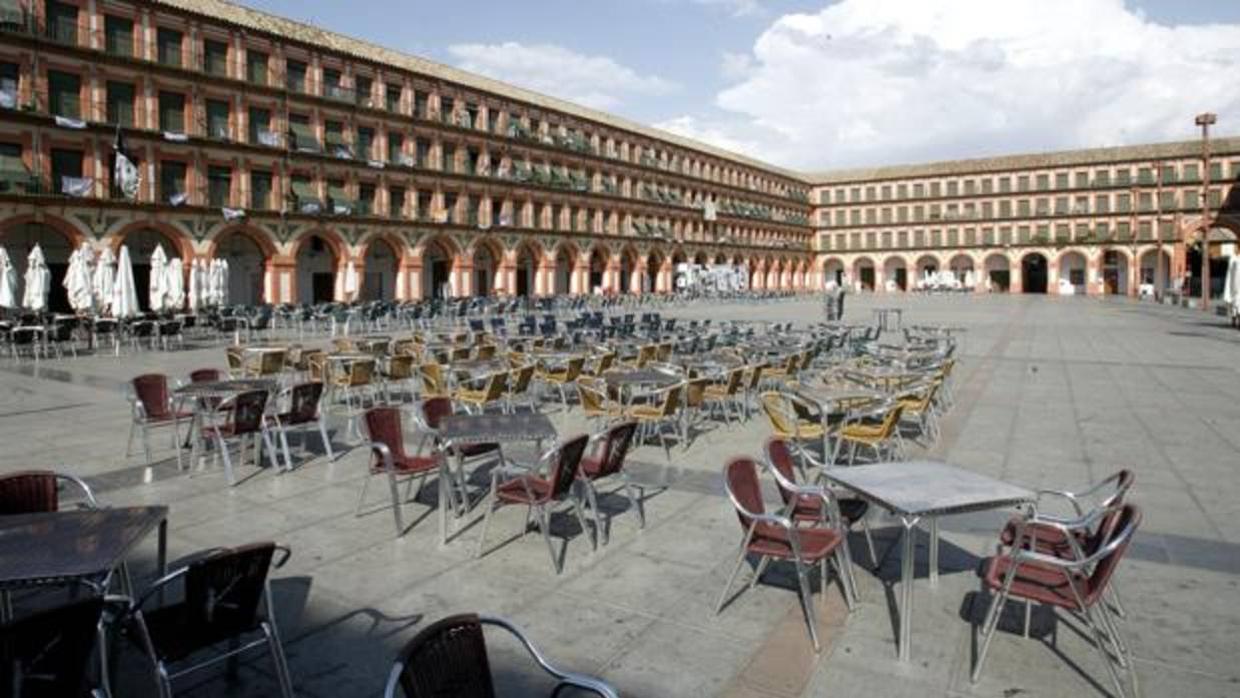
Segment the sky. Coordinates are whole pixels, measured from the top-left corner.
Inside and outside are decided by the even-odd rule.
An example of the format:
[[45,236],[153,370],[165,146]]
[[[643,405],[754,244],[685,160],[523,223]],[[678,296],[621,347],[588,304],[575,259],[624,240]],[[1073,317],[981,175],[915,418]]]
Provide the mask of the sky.
[[1218,113],[1217,134],[1240,134],[1240,0],[526,0],[386,0],[241,0],[245,4],[615,114],[789,168],[814,171],[1196,138],[1193,115],[1207,110]]

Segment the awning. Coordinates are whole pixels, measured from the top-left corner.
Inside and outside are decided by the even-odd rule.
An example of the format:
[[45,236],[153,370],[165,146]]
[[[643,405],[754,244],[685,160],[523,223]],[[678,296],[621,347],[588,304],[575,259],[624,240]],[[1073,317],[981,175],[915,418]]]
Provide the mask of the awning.
[[309,125],[295,122],[290,122],[289,127],[289,132],[292,139],[293,145],[297,151],[320,153],[323,150],[312,129]]

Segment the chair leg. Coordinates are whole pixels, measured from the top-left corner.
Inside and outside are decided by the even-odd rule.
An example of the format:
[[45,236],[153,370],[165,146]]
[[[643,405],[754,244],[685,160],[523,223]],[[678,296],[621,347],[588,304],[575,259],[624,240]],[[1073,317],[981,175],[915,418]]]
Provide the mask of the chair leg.
[[1092,607],[1084,606],[1084,615],[1094,636],[1094,644],[1100,656],[1106,665],[1116,688],[1118,697],[1123,698],[1127,695],[1123,683],[1116,666],[1120,662],[1110,656],[1106,646],[1107,634],[1103,629],[1095,615]]
[[[491,494],[486,503],[486,511],[484,516],[483,527],[480,535],[475,553],[475,558],[480,558],[483,554],[485,542],[493,513],[498,503],[494,481],[491,490]],[[529,511],[527,511],[526,524],[524,529],[528,529],[529,517]],[[444,486],[441,481],[438,486]]]
[[867,544],[868,550],[873,568],[878,569],[878,563],[874,544],[870,528],[867,520],[864,516],[861,520],[861,525]]
[[1007,584],[1002,591],[993,594],[990,606],[983,622],[982,631],[982,643],[978,651],[976,662],[971,675],[971,681],[976,684],[980,676],[1000,615],[1000,611],[1007,601]]
[[[581,498],[578,494],[572,494],[573,506],[578,520],[584,534],[587,530],[587,524],[583,509]],[[589,530],[592,544],[592,550],[597,550],[599,532],[597,527],[591,526]]]
[[580,484],[584,490],[592,514],[594,525],[594,530],[596,538],[602,531],[603,544],[606,545],[609,541],[609,532],[610,524],[606,529],[602,527],[600,519],[600,513],[597,501],[597,492],[592,482],[587,479],[583,479]]
[[742,544],[737,560],[725,586],[722,591],[717,603],[716,610],[716,614],[721,612],[729,591],[746,560],[747,546]]
[[811,591],[809,587],[807,571],[804,565],[797,561],[797,569],[800,592],[810,636],[816,653],[821,649],[817,635],[816,622]]
[[145,457],[145,461],[147,465],[151,465],[152,459],[149,435],[149,430],[146,424],[142,424],[142,435]]
[[293,688],[286,660],[280,640],[273,625],[265,622],[260,626],[267,640],[283,698],[293,698]]
[[749,589],[753,589],[759,583],[761,578],[770,562],[771,557],[763,555],[760,559],[758,565],[756,566],[754,574],[749,583]]
[[390,492],[393,504],[393,509],[395,522],[397,533],[397,537],[401,537],[404,533],[405,529],[404,530],[401,508],[399,489],[396,477],[393,473],[389,472],[387,476]]
[[546,505],[539,505],[538,508],[540,530],[545,541],[552,560],[553,566],[557,574],[562,573],[562,566],[561,561],[557,555],[550,535],[550,513]]
[[[229,486],[235,486],[236,482],[232,466],[231,457],[226,443],[218,433],[216,436],[217,448],[217,453],[221,454],[224,462],[226,477]],[[241,444],[242,448],[241,455],[244,455],[244,440]]]
[[635,509],[639,518],[639,528],[644,530],[645,524],[644,505],[642,499],[634,495],[635,486],[632,483],[627,473],[622,472],[621,475],[629,502],[631,507]]
[[335,456],[333,453],[330,440],[326,429],[325,422],[321,415],[316,422],[321,436],[325,451],[329,461],[335,461]]
[[363,484],[360,491],[356,507],[355,508],[355,518],[361,516],[369,483],[372,477],[372,474],[367,474],[363,479]]
[[132,445],[136,427],[136,421],[131,421],[125,454],[127,458],[132,455]]

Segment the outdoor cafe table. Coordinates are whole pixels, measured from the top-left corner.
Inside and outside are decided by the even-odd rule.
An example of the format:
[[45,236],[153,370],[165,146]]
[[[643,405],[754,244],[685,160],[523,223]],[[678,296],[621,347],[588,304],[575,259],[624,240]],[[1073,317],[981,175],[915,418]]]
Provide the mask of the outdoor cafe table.
[[[440,423],[438,433],[441,443],[440,447],[445,453],[456,448],[458,470],[463,469],[463,458],[460,454],[459,447],[492,443],[498,444],[528,442],[534,442],[540,452],[542,441],[557,438],[557,431],[548,417],[540,413],[517,413],[511,414],[452,415],[444,418]],[[448,483],[451,476],[447,457],[439,459],[439,474],[438,499],[440,536],[441,544],[446,545],[448,538],[447,506],[450,496]]]
[[904,528],[901,567],[901,591],[903,598],[898,607],[899,619],[898,657],[907,662],[910,654],[914,567],[914,532],[919,522],[926,518],[929,522],[929,580],[932,587],[938,584],[938,519],[942,516],[1031,504],[1037,500],[1033,491],[958,467],[935,461],[911,461],[825,469],[823,477],[899,517]]
[[[887,394],[864,387],[816,387],[799,384],[790,390],[796,397],[809,403],[819,410],[823,435],[823,456],[828,465],[834,465],[842,441],[837,440],[836,449],[831,449],[829,444],[831,432],[830,416],[848,412],[841,407],[844,403],[875,402],[887,399]],[[844,420],[837,422],[837,427],[842,428],[847,420],[847,413]]]
[[[893,307],[880,307],[878,308],[873,308],[872,312],[875,318],[875,324],[884,331],[897,331],[901,329],[902,323],[902,309]],[[891,321],[894,316],[894,322]]]
[[[220,401],[248,392],[257,391],[266,391],[270,394],[279,390],[279,382],[273,379],[235,379],[231,380],[209,381],[191,383],[177,387],[172,392],[179,401],[192,400],[192,408],[193,415],[186,435],[185,446],[192,444],[195,426],[201,434],[204,416],[213,413]],[[191,467],[195,455],[191,452]]]
[[157,564],[160,577],[165,573],[168,507],[163,506],[142,506],[0,516],[0,590],[82,581],[98,588],[106,578],[153,529],[158,528]]

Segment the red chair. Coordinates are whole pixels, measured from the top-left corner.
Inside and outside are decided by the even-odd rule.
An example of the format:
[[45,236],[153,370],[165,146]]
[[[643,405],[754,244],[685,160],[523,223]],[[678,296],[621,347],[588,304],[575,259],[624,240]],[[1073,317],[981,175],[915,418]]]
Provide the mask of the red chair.
[[265,411],[269,396],[265,389],[242,393],[227,399],[220,406],[221,410],[228,410],[230,414],[229,421],[221,425],[202,426],[201,432],[203,439],[214,439],[216,446],[213,458],[222,454],[227,479],[230,486],[234,486],[236,481],[228,448],[228,440],[237,440],[239,444],[239,456],[244,460],[247,436],[254,442],[255,464],[260,466],[264,446],[271,465],[278,469],[279,461],[270,436],[270,429]]
[[216,382],[222,380],[222,373],[219,369],[211,368],[193,370],[190,374],[191,383],[197,383]]
[[610,478],[617,477],[621,478],[630,509],[638,513],[640,528],[644,529],[645,523],[644,511],[641,497],[633,495],[635,488],[623,467],[637,428],[637,423],[630,421],[612,426],[606,431],[591,438],[592,449],[582,457],[578,475],[582,483],[593,516],[595,531],[602,531],[604,545],[609,541],[610,519],[606,528],[600,527],[598,497],[595,483]]
[[[467,462],[477,462],[497,458],[502,465],[505,459],[498,443],[482,443],[450,448],[447,455],[457,462],[456,486],[459,490],[459,500],[456,506],[463,507],[469,500],[466,485],[465,466]],[[433,438],[437,449],[440,445],[438,433],[443,419],[454,414],[455,410],[451,398],[444,396],[424,399],[418,411],[414,411],[414,419],[420,430]]]
[[71,475],[41,470],[28,470],[15,472],[0,476],[0,515],[7,515],[56,512],[60,510],[61,485],[62,481],[79,490],[84,508],[97,509],[97,503],[90,488],[83,480]]
[[193,413],[174,408],[169,390],[167,377],[162,374],[143,374],[131,380],[131,393],[128,397],[131,404],[132,420],[127,443],[126,457],[132,455],[132,442],[136,428],[141,428],[146,461],[149,466],[151,462],[151,451],[149,439],[149,430],[154,427],[171,426],[173,430],[173,441],[177,455],[178,465],[181,461],[181,442],[179,431],[181,421],[191,422]]
[[[399,478],[406,477],[407,487],[411,487],[414,479],[419,479],[418,491],[413,498],[420,494],[427,476],[432,473],[439,474],[443,456],[434,450],[430,456],[408,454],[405,450],[401,409],[392,407],[379,407],[368,410],[364,415],[372,458],[360,492],[355,515],[361,517],[368,484],[374,475],[384,475],[388,479],[398,538],[405,533],[401,510],[402,498],[399,492]],[[402,501],[410,501],[408,489]],[[449,485],[448,491],[450,497],[453,489]]]
[[[560,444],[546,452],[534,468],[502,465],[494,470],[482,533],[479,539],[476,556],[481,558],[492,514],[498,507],[508,504],[524,505],[529,507],[523,532],[528,529],[530,514],[536,514],[538,526],[545,540],[557,574],[562,570],[562,560],[557,556],[550,537],[550,517],[554,506],[571,498],[573,507],[583,531],[588,530],[579,495],[573,494],[573,486],[583,453],[589,440],[588,435],[582,434]],[[547,474],[545,478],[537,474],[545,464]],[[596,530],[591,537],[596,546]]]
[[273,423],[273,429],[279,436],[284,453],[286,470],[292,470],[291,454],[287,437],[288,432],[295,429],[303,431],[307,428],[317,428],[321,438],[324,449],[329,460],[335,459],[320,407],[324,386],[321,382],[300,383],[284,390],[281,394],[289,394],[289,410],[276,414]]
[[791,516],[796,523],[825,523],[828,511],[825,505],[830,501],[834,502],[841,517],[849,528],[859,523],[865,536],[872,565],[877,569],[878,563],[870,529],[866,517],[870,503],[855,497],[840,497],[826,485],[802,485],[797,483],[795,454],[820,468],[827,467],[817,461],[794,440],[774,436],[766,442],[765,455],[779,486],[780,495],[786,506],[791,507]]
[[[99,648],[101,665],[106,667],[106,657],[102,655],[102,622],[105,599],[97,596],[39,611],[14,622],[0,626],[0,684],[5,688],[0,695],[27,698],[104,698],[108,693],[100,688],[90,689],[90,669]],[[100,678],[102,686],[107,687],[106,674]]]
[[723,609],[732,585],[749,555],[754,555],[759,559],[750,587],[757,583],[771,559],[791,561],[796,567],[801,599],[811,639],[816,652],[820,650],[812,597],[808,579],[809,571],[817,564],[820,568],[821,593],[826,591],[828,560],[833,557],[844,588],[843,595],[851,610],[852,600],[843,571],[850,562],[843,556],[843,531],[830,526],[797,527],[789,516],[766,513],[761,491],[756,461],[747,457],[733,458],[725,468],[725,486],[744,532],[736,564],[718,601],[716,614]]
[[[1127,669],[1131,664],[1126,645],[1119,633],[1117,624],[1103,600],[1109,584],[1142,518],[1140,509],[1131,503],[1121,507],[1095,511],[1080,521],[1063,524],[1045,522],[1041,524],[1058,528],[1067,540],[1076,541],[1079,531],[1099,531],[1105,534],[1094,541],[1090,550],[1072,543],[1078,557],[1072,560],[1046,554],[1029,547],[1000,547],[996,555],[986,560],[984,582],[993,595],[982,627],[982,640],[972,675],[973,683],[979,678],[1003,608],[1010,598],[1067,610],[1083,620],[1092,633],[1095,646],[1107,667],[1120,697],[1127,695],[1117,667]],[[1019,525],[1014,540],[1027,541],[1025,526]]]

